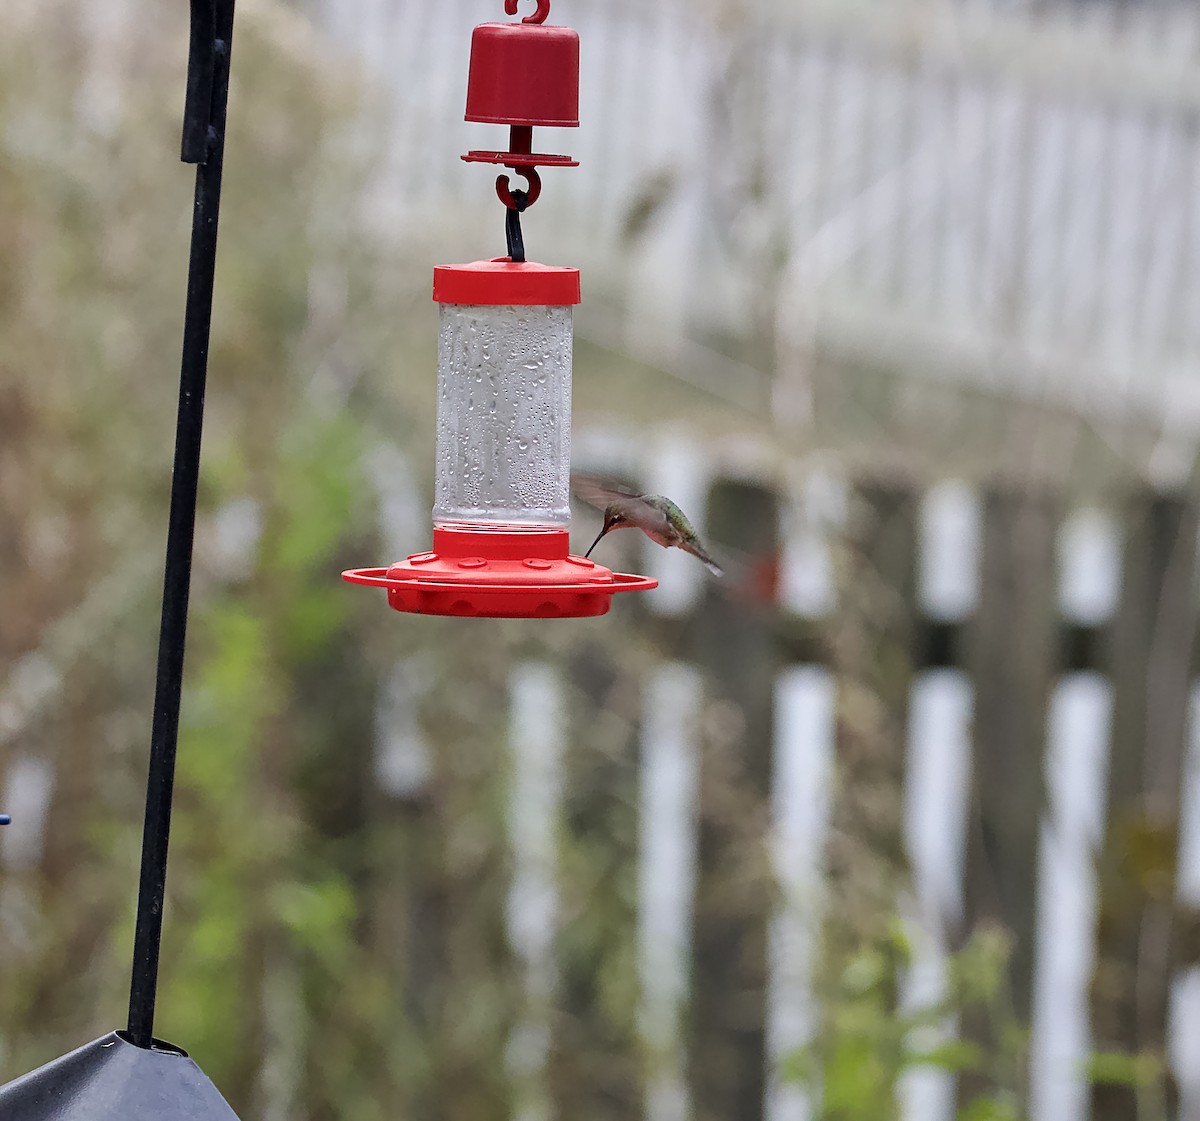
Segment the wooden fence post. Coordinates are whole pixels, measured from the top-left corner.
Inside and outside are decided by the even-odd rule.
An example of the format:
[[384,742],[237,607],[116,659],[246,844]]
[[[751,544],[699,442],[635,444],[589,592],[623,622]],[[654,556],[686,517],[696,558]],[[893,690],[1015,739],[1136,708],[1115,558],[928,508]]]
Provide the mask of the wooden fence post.
[[[908,702],[914,669],[917,526],[918,498],[908,487],[873,482],[860,488],[852,498],[850,522],[831,647],[838,682],[837,779],[831,819],[833,838],[830,854],[831,896],[832,939],[864,932],[860,919],[890,919],[895,913],[898,878],[905,864],[902,830],[903,780]],[[867,851],[874,866],[863,881],[855,862]],[[839,933],[837,916],[845,904],[857,912],[841,916],[850,925]]]
[[559,994],[551,1044],[550,1079],[554,1117],[625,1121],[642,1115],[641,1060],[637,1029],[637,999],[638,755],[638,727],[643,683],[635,665],[615,661],[604,644],[587,642],[573,651],[565,677],[570,689],[565,750],[563,837],[559,871],[562,919],[558,937]]
[[[702,731],[698,884],[695,897],[693,987],[689,1055],[690,1079],[696,1121],[761,1121],[765,1090],[767,933],[773,893],[767,842],[775,681],[779,660],[770,625],[775,605],[738,595],[738,574],[732,573],[723,584],[710,585],[693,618],[683,627],[706,675],[709,698]],[[753,563],[778,553],[778,497],[760,486],[725,480],[711,490],[707,529],[713,544],[729,546]]]
[[383,991],[362,994],[368,1006],[394,1001],[398,1008],[388,1022],[400,1023],[391,1048],[381,1061],[400,1069],[401,1111],[419,1121],[469,1117],[478,1121],[510,1121],[514,1088],[505,1059],[517,1010],[522,1007],[521,979],[505,921],[513,860],[507,827],[509,732],[505,718],[511,707],[510,681],[496,671],[497,632],[480,635],[488,620],[473,629],[448,629],[438,620],[412,619],[410,644],[428,652],[428,687],[422,690],[419,716],[436,715],[436,750],[431,753],[429,775],[420,788],[388,810],[379,832],[379,852],[373,860],[376,913],[366,917],[370,943],[386,952]]
[[379,964],[379,974],[398,1010],[389,1014],[372,1007],[372,1018],[386,1023],[402,1043],[390,1054],[374,1054],[374,1061],[387,1072],[385,1085],[399,1114],[416,1121],[437,1121],[442,1116],[437,1061],[446,989],[446,932],[451,922],[449,896],[441,878],[441,842],[437,822],[436,791],[424,790],[402,799],[378,798],[372,830],[372,878],[363,921],[363,937],[368,951]]
[[[1169,997],[1175,954],[1173,938],[1177,844],[1185,735],[1196,626],[1195,562],[1198,523],[1196,507],[1185,498],[1142,493],[1131,499],[1127,509],[1122,597],[1113,627],[1109,655],[1114,698],[1107,823],[1100,865],[1100,912],[1097,963],[1092,992],[1094,1046],[1100,1050],[1152,1053],[1164,1058]],[[1092,1096],[1093,1121],[1118,1121],[1138,1116],[1138,1091],[1131,1085],[1095,1085]],[[1166,1096],[1175,1097],[1167,1078]]]
[[[1058,508],[1048,497],[1014,490],[992,490],[984,499],[982,564],[979,608],[968,635],[968,660],[975,687],[975,729],[964,902],[967,933],[980,925],[998,924],[1013,937],[1010,970],[1011,1012],[1019,1024],[1028,1024],[1031,1015],[1039,834],[1045,798],[1043,767],[1048,699],[1058,661],[1055,559]],[[973,1012],[964,1017],[964,1034],[996,1062],[1003,1062],[1000,1026]],[[963,1103],[990,1087],[990,1078],[970,1074],[959,1083]]]
[[[915,621],[918,497],[905,483],[873,481],[860,486],[852,496],[831,644],[837,692],[836,766],[828,848],[828,901],[821,960],[827,984],[818,986],[817,995],[844,1000],[840,987],[848,962],[861,953],[883,954],[887,967],[875,995],[888,1012],[897,1006],[899,989],[898,962],[892,955],[890,938],[907,867],[903,827],[903,800],[907,715],[915,662]],[[894,1111],[894,1056],[886,1057],[882,1079],[870,1089],[874,1108],[884,1117]]]

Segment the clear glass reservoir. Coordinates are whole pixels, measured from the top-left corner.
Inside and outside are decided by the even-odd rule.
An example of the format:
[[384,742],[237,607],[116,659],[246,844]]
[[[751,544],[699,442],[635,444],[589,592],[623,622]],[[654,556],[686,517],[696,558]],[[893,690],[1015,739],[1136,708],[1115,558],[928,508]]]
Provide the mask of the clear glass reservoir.
[[573,311],[570,305],[484,305],[440,303],[436,471],[434,522],[438,527],[506,528],[568,528],[570,519],[569,494]]

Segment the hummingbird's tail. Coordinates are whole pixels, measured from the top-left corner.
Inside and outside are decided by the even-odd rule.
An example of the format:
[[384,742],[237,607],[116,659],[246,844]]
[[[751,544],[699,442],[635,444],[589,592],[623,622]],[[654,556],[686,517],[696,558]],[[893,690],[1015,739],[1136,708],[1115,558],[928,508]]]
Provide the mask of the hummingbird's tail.
[[703,548],[696,542],[685,542],[680,543],[681,548],[695,556],[702,561],[709,571],[716,577],[723,577],[724,573],[721,568]]

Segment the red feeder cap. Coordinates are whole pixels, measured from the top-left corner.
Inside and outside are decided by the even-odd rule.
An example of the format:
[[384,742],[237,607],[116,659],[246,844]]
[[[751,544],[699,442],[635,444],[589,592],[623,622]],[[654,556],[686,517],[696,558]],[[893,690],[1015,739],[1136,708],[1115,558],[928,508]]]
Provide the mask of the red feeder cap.
[[515,24],[486,24],[475,27],[473,35],[465,120],[475,122],[521,126],[578,127],[580,39],[576,30],[561,26],[519,23]]
[[438,303],[485,306],[532,305],[568,306],[581,303],[579,269],[544,265],[535,262],[515,263],[508,258],[498,258],[490,261],[478,261],[467,264],[437,266],[434,271],[433,298]]

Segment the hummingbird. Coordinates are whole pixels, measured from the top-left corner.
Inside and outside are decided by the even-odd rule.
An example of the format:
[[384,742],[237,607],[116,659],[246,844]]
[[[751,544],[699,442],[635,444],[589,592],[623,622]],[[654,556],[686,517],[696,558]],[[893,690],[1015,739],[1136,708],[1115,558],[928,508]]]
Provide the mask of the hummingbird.
[[678,547],[700,559],[713,575],[720,577],[724,573],[702,545],[695,530],[681,509],[670,499],[661,495],[643,495],[629,488],[583,475],[572,475],[572,488],[580,498],[604,512],[603,524],[600,532],[585,554],[588,558],[602,538],[615,529],[633,527],[640,529],[652,540],[663,547]]

